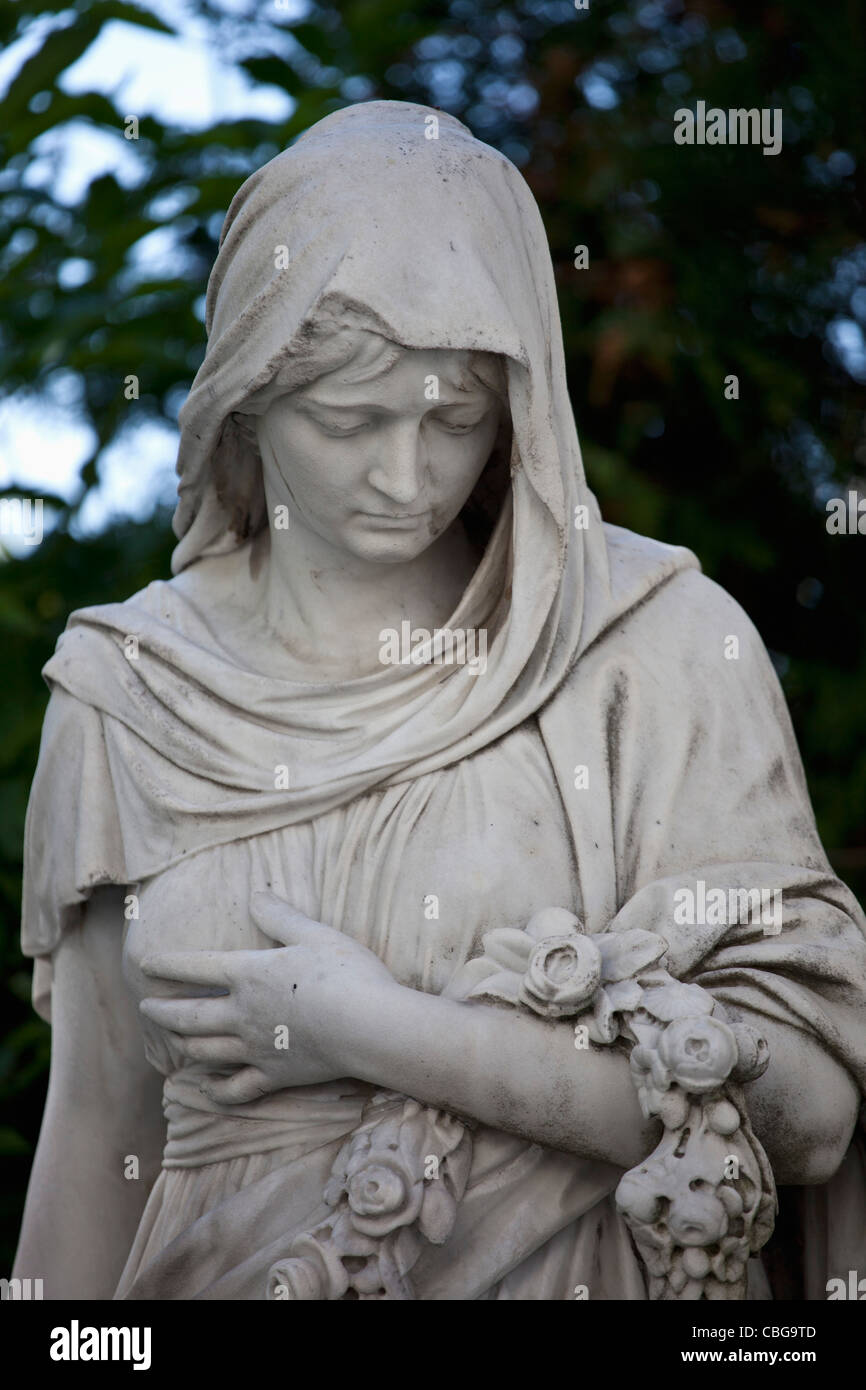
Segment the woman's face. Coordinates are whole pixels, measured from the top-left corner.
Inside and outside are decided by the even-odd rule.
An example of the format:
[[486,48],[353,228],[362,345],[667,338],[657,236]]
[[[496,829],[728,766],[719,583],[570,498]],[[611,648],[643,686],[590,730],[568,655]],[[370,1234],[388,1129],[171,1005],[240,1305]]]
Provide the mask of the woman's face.
[[395,363],[372,380],[352,384],[337,371],[274,401],[256,423],[269,512],[282,502],[290,507],[290,527],[300,522],[337,548],[372,563],[402,563],[416,558],[449,528],[468,498],[490,456],[503,410],[497,395],[465,372],[470,354],[464,351],[402,349]]

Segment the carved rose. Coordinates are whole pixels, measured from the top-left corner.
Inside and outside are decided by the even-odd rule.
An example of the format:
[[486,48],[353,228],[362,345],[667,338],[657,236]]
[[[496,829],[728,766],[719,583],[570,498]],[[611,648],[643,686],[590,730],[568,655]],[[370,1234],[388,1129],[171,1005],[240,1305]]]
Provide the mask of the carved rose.
[[667,1217],[667,1223],[670,1233],[679,1244],[686,1247],[712,1245],[725,1234],[728,1224],[727,1214],[720,1200],[711,1192],[699,1190],[686,1192],[673,1198]]
[[369,1236],[382,1237],[401,1226],[411,1224],[419,1214],[424,1194],[423,1177],[415,1178],[395,1153],[377,1155],[348,1178],[346,1189],[348,1203],[352,1214],[352,1223],[356,1230]]
[[576,932],[550,937],[538,942],[520,986],[519,1000],[544,1017],[555,1018],[576,1014],[581,1007],[592,999],[601,979],[601,957],[597,947],[590,937]]
[[725,1081],[737,1059],[737,1045],[733,1034],[727,1025],[714,1017],[705,1015],[700,1017],[676,1019],[669,1024],[658,1041],[658,1054],[674,1080],[688,1092],[700,1094],[717,1088]]

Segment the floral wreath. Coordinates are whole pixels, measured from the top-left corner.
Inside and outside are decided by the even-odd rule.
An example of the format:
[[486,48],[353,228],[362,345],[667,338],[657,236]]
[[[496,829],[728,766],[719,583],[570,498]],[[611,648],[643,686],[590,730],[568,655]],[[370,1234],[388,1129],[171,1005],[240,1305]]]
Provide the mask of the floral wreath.
[[[596,1045],[629,1047],[631,1072],[644,1116],[661,1120],[664,1133],[653,1153],[622,1177],[614,1197],[648,1273],[649,1295],[652,1300],[744,1299],[748,1260],[771,1235],[777,1204],[771,1167],[749,1121],[741,1085],[761,1075],[769,1062],[768,1044],[749,1026],[729,1020],[721,1004],[701,987],[676,980],[665,968],[667,942],[659,935],[641,928],[588,935],[576,915],[562,908],[547,908],[534,915],[524,930],[499,927],[483,936],[484,953],[459,970],[448,996],[528,1008],[545,1019],[575,1019],[575,1046],[580,1048],[579,1029]],[[324,1198],[332,1213],[316,1228],[295,1238],[287,1255],[268,1271],[268,1299],[414,1299],[409,1275],[426,1242],[442,1245],[451,1233],[472,1165],[471,1131],[464,1122],[391,1092],[380,1092],[366,1105],[361,1123],[339,1151]]]

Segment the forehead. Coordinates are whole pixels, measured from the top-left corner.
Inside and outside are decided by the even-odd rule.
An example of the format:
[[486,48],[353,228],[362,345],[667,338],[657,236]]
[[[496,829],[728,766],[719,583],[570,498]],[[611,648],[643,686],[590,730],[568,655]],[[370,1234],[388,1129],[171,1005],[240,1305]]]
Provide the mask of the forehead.
[[458,399],[483,398],[493,393],[472,372],[474,353],[463,349],[414,349],[391,344],[390,351],[377,362],[355,371],[352,363],[321,376],[297,393],[321,401],[382,401],[405,394],[427,393],[431,376],[437,379],[440,399],[447,395]]

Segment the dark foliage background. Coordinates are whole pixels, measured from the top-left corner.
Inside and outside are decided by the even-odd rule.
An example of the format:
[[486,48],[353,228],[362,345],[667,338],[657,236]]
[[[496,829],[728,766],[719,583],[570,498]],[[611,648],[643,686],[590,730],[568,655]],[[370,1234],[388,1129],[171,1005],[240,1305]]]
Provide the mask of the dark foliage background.
[[[17,947],[23,821],[47,693],[39,672],[73,608],[122,598],[167,571],[171,540],[166,514],[76,540],[74,521],[109,444],[122,437],[135,472],[135,424],[153,418],[171,422],[203,354],[202,295],[226,207],[242,179],[330,109],[367,98],[416,99],[451,111],[519,163],[542,207],[557,272],[571,388],[590,478],[608,519],[696,550],[706,571],[743,603],[773,654],[792,710],[822,835],[838,871],[862,893],[866,884],[866,609],[863,580],[866,537],[827,535],[824,502],[866,478],[866,358],[849,348],[866,316],[864,2],[827,6],[807,0],[592,1],[588,12],[565,0],[501,4],[483,0],[359,0],[315,6],[298,22],[277,1],[237,0],[231,12],[193,0],[218,52],[236,57],[253,80],[289,92],[298,105],[285,123],[237,119],[194,132],[142,116],[138,140],[125,143],[140,165],[140,183],[130,189],[112,172],[95,179],[74,207],[27,179],[37,137],[78,120],[122,138],[125,112],[98,91],[71,96],[59,86],[63,75],[111,21],[127,21],[130,46],[143,26],[171,31],[170,22],[121,0],[21,0],[0,8],[2,45],[57,17],[0,102],[0,388],[50,393],[61,377],[98,437],[73,503],[46,497],[55,527],[24,559],[0,554],[0,623],[4,673],[0,688],[0,967],[4,1036],[0,1052],[0,1150],[5,1158],[0,1269],[8,1270],[44,1096],[50,1033],[29,1008],[29,969]],[[673,112],[701,98],[710,105],[784,108],[784,148],[775,158],[754,147],[678,147],[673,142]],[[177,244],[172,277],[153,278],[133,265],[132,248],[146,233],[168,225]],[[59,271],[71,257],[87,262],[84,282],[69,288]],[[122,383],[130,372],[141,378],[140,400],[126,401]],[[739,376],[740,400],[725,400],[724,377]],[[589,269],[573,267],[578,243],[589,247]]]

